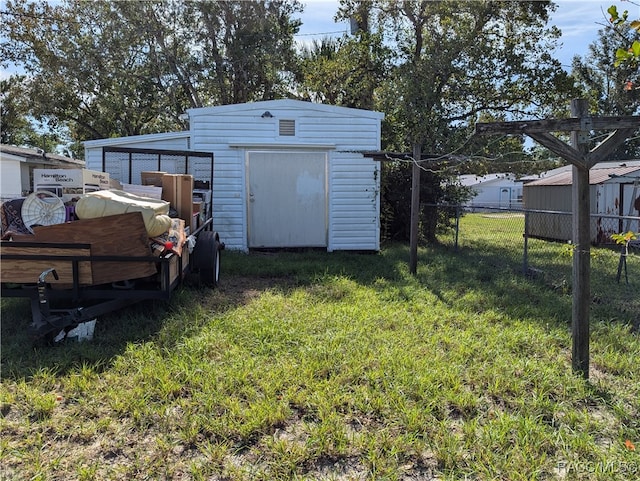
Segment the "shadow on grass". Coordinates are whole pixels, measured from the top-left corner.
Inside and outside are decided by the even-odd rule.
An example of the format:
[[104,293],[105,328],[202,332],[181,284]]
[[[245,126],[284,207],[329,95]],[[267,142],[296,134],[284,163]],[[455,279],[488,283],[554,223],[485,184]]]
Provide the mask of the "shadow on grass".
[[379,254],[369,254],[342,252],[331,253],[286,253],[254,254],[238,259],[237,271],[249,276],[274,276],[274,284],[286,279],[289,285],[308,285],[332,276],[344,276],[359,284],[383,290],[391,286],[403,298],[408,299],[423,295],[425,290],[436,296],[444,304],[454,309],[481,312],[492,309],[500,311],[510,316],[535,319],[549,323],[550,319],[563,326],[571,320],[571,295],[565,284],[558,284],[555,279],[524,277],[521,258],[508,246],[483,245],[481,249],[464,248],[457,250],[441,245],[420,248],[418,252],[418,273],[413,277],[409,272],[409,247],[401,244],[387,245]]
[[[419,280],[443,302],[451,307],[456,307],[481,312],[492,309],[497,310],[510,316],[549,321],[550,318],[571,319],[571,293],[564,283],[559,283],[543,274],[525,275],[521,259],[513,256],[508,248],[491,247],[485,246],[481,249],[464,248],[454,251],[441,246],[429,249],[419,263],[423,268],[418,270]],[[466,299],[465,305],[460,306],[462,296]]]
[[312,283],[317,277],[329,272],[335,275],[349,275],[353,272],[359,272],[361,282],[369,282],[386,269],[380,266],[381,254],[358,254],[338,253],[334,255],[313,250],[293,252],[258,252],[248,255],[230,252],[228,266],[223,259],[221,286],[213,290],[187,284],[173,293],[171,301],[143,301],[101,316],[96,324],[93,341],[87,342],[62,342],[51,345],[41,342],[34,343],[29,336],[28,327],[32,320],[29,300],[20,298],[4,298],[1,304],[0,343],[0,355],[3,379],[28,378],[43,369],[62,375],[83,365],[90,365],[98,372],[109,367],[115,357],[123,353],[130,344],[153,342],[169,348],[179,342],[184,336],[201,328],[210,318],[245,304],[268,289],[287,290]]
[[82,343],[67,342],[56,346],[33,346],[27,335],[27,327],[31,320],[29,301],[21,299],[2,299],[1,343],[2,372],[5,379],[17,379],[30,376],[39,370],[48,368],[60,376],[86,363],[98,370],[109,368],[115,357],[124,352],[130,344],[153,342],[168,350],[187,335],[194,334],[217,316],[248,303],[265,291],[275,289],[286,294],[292,290],[313,285],[331,277],[346,277],[359,284],[381,290],[392,288],[407,300],[424,295],[425,289],[453,309],[475,312],[495,310],[515,319],[527,319],[564,326],[571,324],[571,294],[538,279],[524,278],[520,261],[512,256],[508,248],[485,246],[480,250],[462,249],[455,251],[442,245],[419,249],[418,275],[409,275],[409,247],[404,245],[394,244],[385,247],[380,253],[328,252],[312,250],[291,252],[254,252],[248,255],[236,252],[227,252],[223,261],[221,286],[213,290],[186,286],[175,291],[170,303],[154,301],[144,301],[101,317],[98,321],[93,341]]
[[100,317],[95,327],[94,337],[93,341],[81,342],[63,341],[59,343],[47,343],[40,340],[34,342],[29,335],[28,327],[31,322],[31,312],[29,299],[14,298],[2,300],[1,347],[2,376],[4,380],[11,379],[27,378],[43,369],[62,375],[75,367],[86,365],[94,366],[98,372],[108,367],[113,357],[123,351],[127,344],[149,339],[162,324],[162,320],[167,311],[167,306],[157,302],[143,301],[133,306],[116,311]]

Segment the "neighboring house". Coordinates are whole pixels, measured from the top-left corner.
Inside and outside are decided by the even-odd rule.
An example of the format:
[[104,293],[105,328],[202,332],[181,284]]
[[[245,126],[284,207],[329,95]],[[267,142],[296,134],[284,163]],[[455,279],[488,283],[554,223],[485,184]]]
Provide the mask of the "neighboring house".
[[466,203],[467,206],[477,208],[487,207],[492,208],[522,208],[522,182],[519,181],[514,174],[504,173],[494,173],[496,174],[478,175],[472,174],[459,176],[459,181],[460,185],[472,188],[476,195]]
[[75,169],[84,167],[84,161],[46,152],[40,149],[32,149],[0,144],[0,201],[8,200],[26,196],[33,189],[33,170],[45,168],[63,169],[64,168]]
[[[192,109],[188,110],[189,131],[87,141],[85,146],[87,169],[103,170],[103,148],[112,147],[144,148],[214,152],[213,196],[213,213],[214,227],[228,248],[246,251],[252,248],[321,247],[329,250],[380,250],[380,164],[362,152],[380,150],[382,113],[293,100],[268,101]],[[112,179],[135,183],[141,183],[140,171],[135,171],[131,179],[121,179],[119,170],[105,165]],[[139,170],[159,170],[145,166]]]
[[[640,232],[640,226],[637,220],[626,220],[612,219],[613,216],[640,216],[640,160],[622,162],[604,162],[597,164],[590,169],[590,211],[592,215],[591,230],[591,238],[593,243],[609,242],[611,234],[629,230]],[[524,207],[531,210],[563,212],[566,214],[559,214],[548,212],[531,212],[529,222],[529,230],[532,236],[554,240],[567,241],[572,239],[572,166],[565,166],[564,168],[554,169],[555,174],[544,176],[537,180],[524,184]]]

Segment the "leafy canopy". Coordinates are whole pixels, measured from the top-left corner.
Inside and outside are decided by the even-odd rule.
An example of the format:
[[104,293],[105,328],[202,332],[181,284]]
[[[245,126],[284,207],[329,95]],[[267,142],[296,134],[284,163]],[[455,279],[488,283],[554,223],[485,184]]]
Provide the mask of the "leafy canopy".
[[184,2],[171,0],[151,2],[65,0],[59,3],[16,1],[7,1],[0,28],[0,57],[23,68],[29,78],[25,95],[30,101],[30,114],[35,117],[49,118],[66,123],[77,140],[153,133],[184,128],[179,117],[187,108],[276,98],[288,95],[289,83],[286,73],[295,67],[294,37],[300,22],[290,17],[302,7],[297,1],[215,2]]

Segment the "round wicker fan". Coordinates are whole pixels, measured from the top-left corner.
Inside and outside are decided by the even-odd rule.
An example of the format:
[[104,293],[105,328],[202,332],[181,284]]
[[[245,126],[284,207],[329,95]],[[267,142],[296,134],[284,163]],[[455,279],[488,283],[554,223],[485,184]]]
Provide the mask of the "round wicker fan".
[[33,233],[32,226],[42,225],[43,226],[64,223],[66,218],[66,211],[64,203],[61,199],[51,192],[42,190],[39,190],[27,196],[24,201],[22,207],[21,214],[24,224],[29,231]]

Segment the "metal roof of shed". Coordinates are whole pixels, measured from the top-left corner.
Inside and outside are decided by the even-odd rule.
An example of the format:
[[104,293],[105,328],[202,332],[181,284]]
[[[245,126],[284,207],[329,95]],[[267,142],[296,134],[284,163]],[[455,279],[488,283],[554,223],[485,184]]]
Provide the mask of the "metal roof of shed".
[[[640,176],[640,166],[619,166],[606,168],[592,168],[589,172],[589,185],[596,185],[611,180],[612,177],[629,175],[637,172]],[[534,186],[553,186],[572,185],[572,169],[567,171],[561,172],[555,175],[524,184],[525,187]]]

